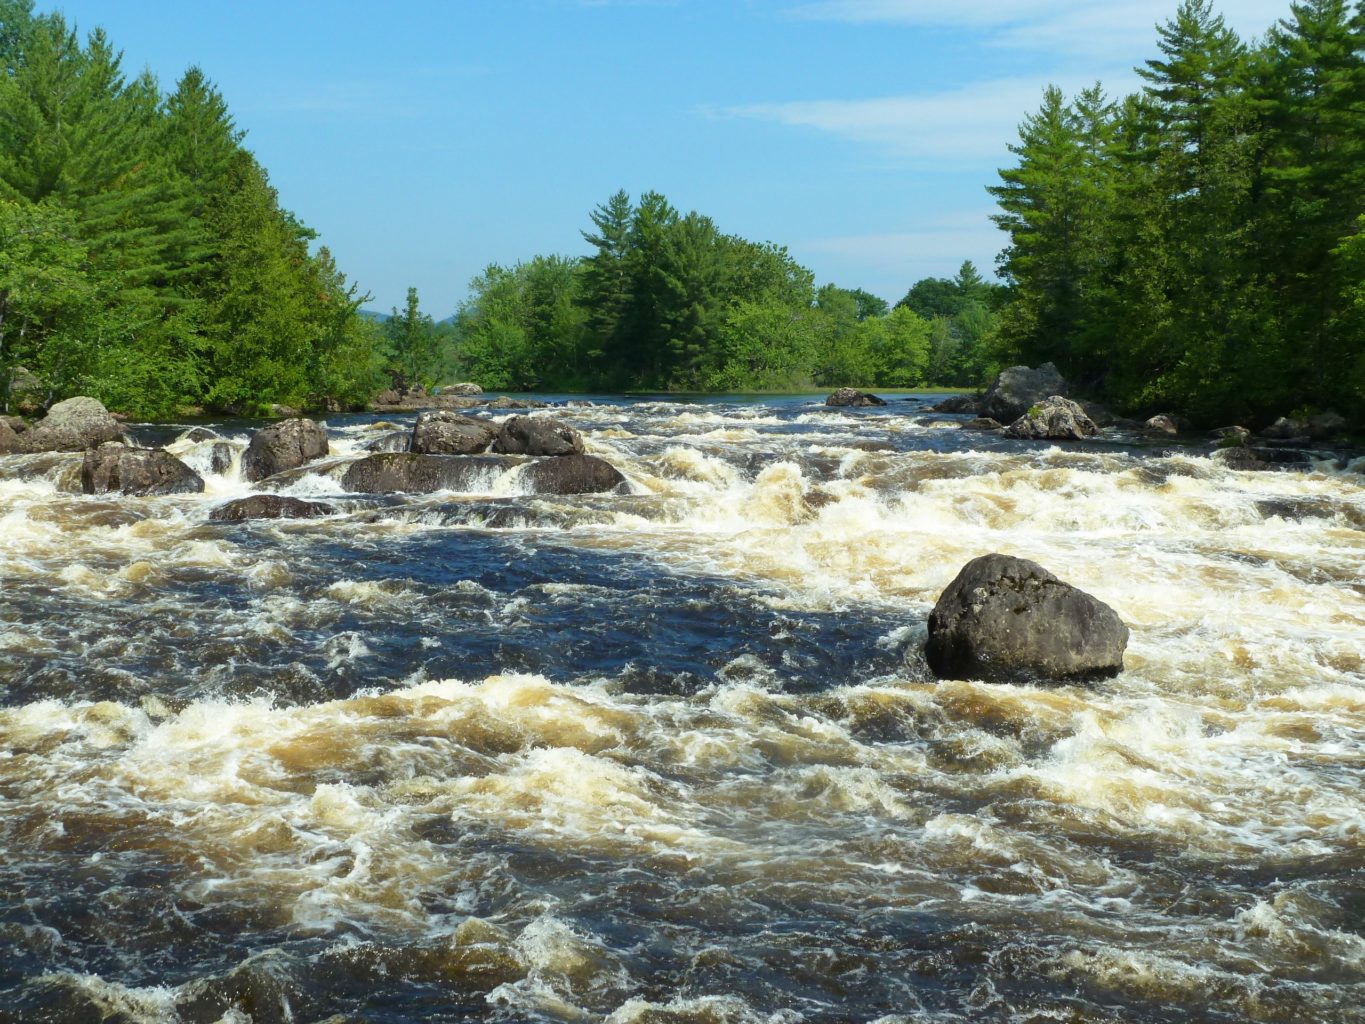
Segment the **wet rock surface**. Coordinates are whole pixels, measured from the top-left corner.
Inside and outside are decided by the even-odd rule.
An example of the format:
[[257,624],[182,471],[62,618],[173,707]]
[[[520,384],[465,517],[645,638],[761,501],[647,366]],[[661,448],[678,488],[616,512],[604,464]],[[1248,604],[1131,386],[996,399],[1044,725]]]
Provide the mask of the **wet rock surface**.
[[242,457],[243,477],[250,482],[256,482],[284,471],[299,467],[328,454],[329,444],[325,430],[310,418],[294,418],[262,428],[255,433]]
[[848,387],[838,389],[826,398],[825,405],[832,407],[869,407],[886,406],[886,401],[878,396]]
[[600,458],[584,455],[567,455],[538,461],[527,466],[522,473],[520,480],[532,493],[568,495],[611,491],[625,483],[625,478],[616,468]]
[[583,438],[576,429],[552,418],[543,416],[512,416],[502,424],[493,443],[493,451],[504,454],[538,456],[556,456],[581,455],[584,450]]
[[317,518],[334,514],[336,507],[325,502],[309,501],[288,496],[269,494],[258,494],[230,501],[215,508],[210,514],[209,519],[216,522],[238,522],[256,519],[277,519],[281,518],[300,519]]
[[204,480],[180,460],[162,449],[145,449],[131,448],[119,442],[109,442],[86,452],[81,469],[81,486],[85,494],[115,493],[132,496],[162,495],[203,492]]
[[496,426],[486,421],[444,410],[420,413],[413,429],[410,450],[420,454],[476,454],[487,450],[498,432]]
[[342,487],[353,493],[404,493],[417,494],[444,491],[467,491],[516,465],[517,461],[489,455],[478,456],[429,455],[417,453],[386,453],[367,457],[351,464],[342,477]]
[[1083,680],[1113,676],[1121,671],[1129,631],[1111,607],[1058,578],[1033,561],[992,553],[969,561],[938,599],[929,617],[926,656],[929,666],[939,678],[1011,682]]

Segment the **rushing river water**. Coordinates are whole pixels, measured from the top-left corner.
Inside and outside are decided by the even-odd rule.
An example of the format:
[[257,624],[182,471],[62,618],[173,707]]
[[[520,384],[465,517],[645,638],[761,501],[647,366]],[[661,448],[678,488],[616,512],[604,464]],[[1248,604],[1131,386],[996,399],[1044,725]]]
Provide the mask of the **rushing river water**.
[[[971,433],[909,399],[876,410],[826,411],[807,398],[762,403],[578,402],[557,411],[628,477],[630,493],[567,498],[517,494],[516,473],[491,474],[479,493],[392,499],[342,495],[333,461],[299,477],[284,493],[328,497],[342,512],[322,520],[211,524],[212,507],[251,490],[232,470],[208,475],[208,444],[171,447],[207,475],[206,495],[122,499],[71,494],[79,455],[0,458],[0,1020],[7,1022],[372,1022],[518,1020],[640,1022],[1364,1022],[1365,1006],[1365,460],[1320,461],[1308,472],[1232,473],[1191,450],[1116,438],[1062,447]],[[920,655],[928,609],[965,561],[992,550],[1028,557],[1115,607],[1132,631],[1124,674],[1096,685],[1047,688],[933,680]],[[379,417],[331,420],[333,454],[351,458]],[[225,424],[240,449],[247,427]]]

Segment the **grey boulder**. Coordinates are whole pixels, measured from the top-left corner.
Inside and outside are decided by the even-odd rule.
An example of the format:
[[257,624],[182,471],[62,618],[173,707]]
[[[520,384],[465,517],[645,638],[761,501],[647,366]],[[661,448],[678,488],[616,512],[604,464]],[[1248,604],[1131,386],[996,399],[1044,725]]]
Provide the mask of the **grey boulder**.
[[989,554],[969,561],[940,596],[929,618],[926,657],[930,667],[940,678],[969,679],[1006,683],[1103,678],[1120,673],[1129,631],[1112,608],[1090,595],[1062,581],[1033,561],[999,554]]
[[996,419],[1004,423],[1010,423],[1024,415],[1030,407],[1049,396],[1068,396],[1069,386],[1053,364],[1048,362],[1037,368],[1017,366],[1001,371],[987,390],[980,403],[979,415]]
[[117,442],[109,442],[86,452],[81,469],[82,492],[89,494],[118,493],[125,495],[162,495],[182,493],[201,493],[204,489],[204,480],[183,462],[162,449],[136,449]]
[[78,396],[57,403],[49,409],[45,418],[24,433],[24,444],[29,452],[65,451],[84,451],[121,438],[124,432],[122,427],[99,401],[91,397]]
[[838,389],[828,396],[825,402],[825,406],[836,407],[863,407],[886,406],[886,401],[877,396],[848,387]]
[[413,430],[410,451],[421,454],[476,454],[487,450],[497,433],[496,428],[484,420],[477,419],[447,410],[420,413]]
[[255,482],[283,471],[296,468],[328,454],[330,448],[324,429],[310,418],[293,418],[264,427],[255,433],[242,457],[242,473],[245,480]]
[[342,479],[342,486],[350,492],[379,494],[392,493],[430,493],[442,491],[487,492],[498,475],[517,464],[517,460],[509,460],[493,456],[458,456],[411,453],[385,453],[370,456],[351,464]]
[[625,478],[616,468],[600,458],[579,454],[546,459],[528,465],[519,480],[531,493],[540,494],[566,495],[612,491],[624,484]]
[[258,494],[230,501],[213,509],[208,519],[218,522],[238,522],[255,519],[302,518],[315,518],[333,514],[336,510],[332,505],[321,502],[308,501],[294,497],[269,494]]
[[1032,406],[1006,428],[1006,436],[1017,439],[1040,440],[1080,440],[1099,433],[1099,429],[1078,404],[1063,397],[1054,395],[1043,399]]
[[512,416],[502,424],[493,443],[493,452],[512,455],[553,456],[581,455],[584,451],[584,443],[581,434],[575,429],[559,421],[543,416]]

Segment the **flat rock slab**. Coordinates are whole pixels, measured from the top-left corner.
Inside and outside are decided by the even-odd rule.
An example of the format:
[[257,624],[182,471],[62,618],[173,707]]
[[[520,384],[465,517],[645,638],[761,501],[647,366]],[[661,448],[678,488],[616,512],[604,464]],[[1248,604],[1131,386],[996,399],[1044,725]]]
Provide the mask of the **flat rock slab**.
[[330,504],[305,500],[287,496],[259,494],[230,501],[214,509],[210,514],[209,519],[216,522],[239,522],[248,520],[290,518],[297,519],[316,518],[334,514],[337,510]]
[[519,464],[523,460],[488,456],[429,455],[416,453],[385,453],[367,457],[351,464],[342,478],[342,486],[352,493],[432,493],[442,491],[471,492],[485,492],[498,475]]

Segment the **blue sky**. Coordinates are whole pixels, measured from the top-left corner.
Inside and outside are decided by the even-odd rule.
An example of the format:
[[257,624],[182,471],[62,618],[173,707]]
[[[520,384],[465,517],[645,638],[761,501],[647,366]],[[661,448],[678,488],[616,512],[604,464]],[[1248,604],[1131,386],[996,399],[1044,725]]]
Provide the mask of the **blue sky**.
[[[216,83],[287,206],[313,227],[380,310],[400,304],[410,283],[438,320],[455,309],[472,277],[490,262],[511,263],[538,253],[583,254],[588,212],[617,189],[662,191],[676,206],[709,214],[724,231],[784,244],[820,281],[867,289],[894,302],[919,277],[950,274],[968,257],[988,271],[1001,244],[985,188],[1011,159],[1005,148],[1049,81],[1073,92],[1099,79],[1114,93],[1136,88],[1133,66],[1155,54],[1155,24],[1173,15],[1175,0],[558,0],[150,0],[37,0],[39,10],[59,9],[85,29],[104,25],[131,73],[149,67],[169,90],[187,66],[198,63]],[[1228,21],[1245,36],[1258,35],[1288,11],[1288,0],[1240,0],[1221,4]]]

